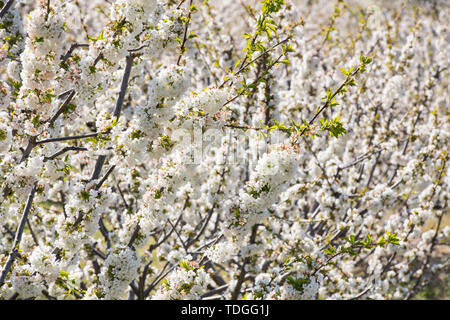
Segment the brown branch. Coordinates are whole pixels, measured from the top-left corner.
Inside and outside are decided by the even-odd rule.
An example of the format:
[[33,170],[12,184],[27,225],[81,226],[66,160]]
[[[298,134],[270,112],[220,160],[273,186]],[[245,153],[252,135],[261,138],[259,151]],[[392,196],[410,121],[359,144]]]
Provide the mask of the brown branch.
[[108,132],[99,132],[88,134],[79,135],[75,136],[71,136],[52,138],[45,139],[43,140],[35,141],[35,145],[43,144],[53,142],[57,142],[71,140],[75,140],[89,138],[98,136],[100,134],[107,134],[110,132],[106,131]]
[[75,95],[75,91],[73,90],[72,89],[69,95],[61,106],[57,111],[53,117],[48,120],[49,126],[51,127],[58,118],[66,109],[70,102],[74,96]]
[[[126,58],[126,64],[120,90],[119,95],[114,112],[114,116],[117,122],[119,118],[124,101],[126,92],[128,85],[131,70],[135,56],[136,55],[130,52]],[[94,171],[90,180],[91,181],[98,179],[106,159],[106,155],[100,155],[97,159],[95,166]],[[115,166],[112,166],[108,171],[100,182],[95,186],[96,190],[98,190],[106,179],[111,173]],[[80,211],[79,215],[72,228],[73,231],[82,221],[83,217],[83,213]],[[98,133],[95,133],[94,136],[98,135]]]
[[[250,65],[255,62],[280,45],[290,40],[291,38],[291,36],[290,36],[285,39],[273,45],[273,46],[266,50],[255,58],[250,61],[246,63],[245,64],[246,58],[243,62],[238,70],[232,75],[234,76],[238,75]],[[225,87],[223,86],[231,80],[229,79],[225,80],[219,87],[220,88]]]
[[22,236],[27,219],[32,206],[32,202],[33,202],[37,186],[37,182],[35,182],[30,192],[19,226],[17,230],[14,242],[13,247],[10,253],[7,261],[4,267],[0,276],[0,287],[3,285],[7,275],[9,272],[19,252],[19,248]]
[[52,155],[47,157],[44,157],[44,162],[51,160],[53,160],[59,156],[69,151],[87,151],[88,149],[83,147],[71,146],[67,146],[58,151]]
[[116,118],[116,122],[119,119],[125,96],[128,85],[131,70],[135,56],[132,52],[126,58],[126,64],[124,73],[119,94],[119,98],[118,98],[114,112],[114,117]]
[[185,50],[185,45],[187,40],[187,36],[189,25],[189,23],[191,19],[191,8],[193,0],[190,0],[189,5],[189,11],[188,16],[186,19],[185,27],[184,32],[183,38],[180,49],[180,54],[178,57],[177,62],[177,66],[180,64],[182,56]]
[[9,0],[5,5],[0,12],[0,19],[3,18],[3,17],[7,12],[10,8],[14,2],[14,0]]
[[61,61],[60,65],[63,66],[67,60],[68,60],[75,49],[82,47],[89,47],[89,44],[84,44],[74,43],[73,45],[72,43],[68,51],[62,56],[61,57]]
[[95,191],[96,190],[100,189],[103,184],[115,168],[115,165],[111,166],[110,168],[105,175],[97,184],[95,187]]
[[133,233],[128,244],[127,245],[128,247],[133,248],[133,244],[134,242],[137,238],[139,234],[140,229],[140,225],[138,224],[133,232]]
[[313,117],[308,123],[308,126],[304,128],[301,132],[299,136],[303,136],[304,134],[308,129],[308,127],[312,125],[317,118],[324,110],[328,108],[330,104],[338,93],[342,90],[355,75],[360,71],[360,67],[359,67],[354,71],[352,72],[333,94],[329,97],[325,103]]
[[[223,107],[227,105],[235,100],[245,93],[245,90],[242,90],[241,92],[223,104],[225,105],[221,106]],[[284,56],[284,53],[283,53],[272,63],[270,64],[266,70],[266,71],[271,69],[274,65],[278,63],[280,59]],[[249,87],[251,87],[260,81],[265,75],[265,73],[263,73],[263,74],[250,84]]]
[[109,236],[109,232],[106,228],[105,226],[102,218],[100,218],[99,221],[99,228],[101,233],[105,239],[105,240],[107,244],[107,248],[111,248],[111,241]]
[[[251,260],[250,257],[246,257],[243,262],[240,268],[240,273],[234,290],[231,297],[231,300],[237,300],[239,296],[242,285],[245,279],[246,274],[246,270],[245,269],[246,265],[250,263]],[[252,228],[252,232],[251,234],[249,243],[252,244],[255,242],[257,233],[258,225],[254,225]]]

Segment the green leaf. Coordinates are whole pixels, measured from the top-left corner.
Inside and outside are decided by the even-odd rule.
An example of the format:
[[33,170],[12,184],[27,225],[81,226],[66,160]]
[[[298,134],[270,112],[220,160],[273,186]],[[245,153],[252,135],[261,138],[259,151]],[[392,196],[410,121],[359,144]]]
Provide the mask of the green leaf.
[[68,274],[68,273],[62,270],[59,271],[60,276],[62,276],[62,277],[67,279],[69,275]]
[[40,124],[40,116],[39,114],[35,116],[34,116],[31,122],[32,122],[33,126],[36,128],[38,128]]

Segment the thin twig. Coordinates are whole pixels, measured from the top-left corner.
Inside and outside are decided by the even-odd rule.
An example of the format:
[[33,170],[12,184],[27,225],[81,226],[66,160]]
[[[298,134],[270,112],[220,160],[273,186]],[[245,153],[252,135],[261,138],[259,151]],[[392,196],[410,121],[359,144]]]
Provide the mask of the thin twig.
[[104,176],[97,184],[95,187],[95,191],[96,190],[100,189],[103,184],[115,168],[115,165],[111,166],[110,168]]
[[87,151],[88,149],[84,147],[71,146],[67,146],[56,152],[52,155],[47,157],[44,157],[44,162],[51,160],[53,160],[59,156],[69,151]]
[[177,62],[176,64],[179,65],[181,61],[181,59],[185,50],[185,45],[187,40],[187,36],[189,25],[189,23],[191,19],[191,9],[193,0],[190,0],[189,5],[189,11],[188,16],[186,19],[184,33],[183,38],[180,49],[180,53],[178,57]]
[[95,132],[97,133],[86,134],[74,136],[59,137],[55,138],[51,138],[40,140],[35,142],[35,145],[43,144],[53,142],[58,142],[62,141],[73,140],[84,139],[98,136],[100,134],[107,134],[110,132]]
[[[243,284],[245,280],[246,270],[245,268],[247,264],[249,264],[251,260],[250,257],[246,257],[243,262],[240,268],[240,271],[237,282],[231,297],[231,300],[237,300],[239,296],[242,285]],[[252,228],[252,232],[251,234],[249,243],[252,244],[255,242],[257,233],[258,225],[254,225]]]
[[307,126],[303,129],[299,135],[299,136],[303,136],[304,134],[308,129],[308,127],[312,125],[317,118],[324,110],[328,108],[330,104],[338,93],[342,90],[355,75],[359,72],[360,68],[359,66],[357,69],[350,74],[347,78],[331,96],[331,97],[327,98],[327,100],[325,103],[313,117],[308,123],[308,126]]
[[60,65],[63,66],[64,64],[69,58],[73,52],[76,48],[85,47],[89,47],[89,44],[83,44],[76,43],[72,44],[66,54],[65,54],[61,57],[61,61]]
[[72,90],[69,95],[61,106],[57,111],[53,117],[48,120],[49,126],[51,127],[58,118],[65,110],[74,96],[75,94],[75,90]]

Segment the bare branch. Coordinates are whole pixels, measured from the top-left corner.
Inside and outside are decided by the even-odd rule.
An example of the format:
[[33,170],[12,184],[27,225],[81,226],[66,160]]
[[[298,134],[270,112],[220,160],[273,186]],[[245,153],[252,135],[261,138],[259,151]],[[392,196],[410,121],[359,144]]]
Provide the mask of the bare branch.
[[44,162],[51,160],[53,160],[59,156],[69,151],[87,151],[88,149],[84,147],[71,146],[67,146],[58,151],[52,155],[47,157],[44,157]]
[[118,98],[114,112],[114,116],[117,120],[119,119],[124,100],[126,92],[128,85],[131,70],[135,56],[132,52],[126,58],[126,64],[124,73],[119,94],[119,98]]
[[110,168],[105,175],[98,183],[95,187],[96,190],[100,189],[103,184],[115,168],[115,165],[111,166]]
[[14,0],[9,0],[5,5],[0,12],[0,19],[3,18],[3,17],[7,12],[10,8],[14,2]]
[[0,287],[3,285],[7,275],[9,272],[13,264],[16,257],[17,257],[22,236],[27,219],[32,206],[32,202],[33,202],[37,186],[37,182],[35,182],[30,192],[19,226],[17,230],[14,242],[13,247],[10,253],[7,261],[4,267],[0,276]]
[[70,136],[53,138],[46,139],[38,141],[35,142],[35,145],[43,144],[53,142],[57,142],[71,140],[85,139],[86,138],[96,137],[100,134],[107,134],[110,132],[95,132],[97,133],[86,134],[74,136]]
[[48,120],[49,126],[52,126],[57,119],[65,110],[74,96],[76,91],[72,90],[69,95],[61,106],[57,111],[53,117]]
[[190,0],[189,5],[189,11],[188,16],[186,19],[184,33],[183,38],[180,49],[180,53],[178,57],[177,62],[176,64],[179,65],[181,61],[181,59],[185,50],[185,45],[187,40],[187,36],[189,25],[189,23],[191,19],[191,8],[193,0]]

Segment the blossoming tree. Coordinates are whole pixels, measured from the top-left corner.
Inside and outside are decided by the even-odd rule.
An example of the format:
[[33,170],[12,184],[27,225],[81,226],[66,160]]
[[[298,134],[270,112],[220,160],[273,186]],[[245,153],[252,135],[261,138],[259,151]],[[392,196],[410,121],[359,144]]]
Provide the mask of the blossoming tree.
[[431,278],[448,272],[447,250],[450,228],[444,214],[448,214],[449,64],[449,6],[436,1],[425,4],[404,2],[385,7],[365,1],[288,1],[104,0],[2,0],[0,6],[0,299],[411,299]]

